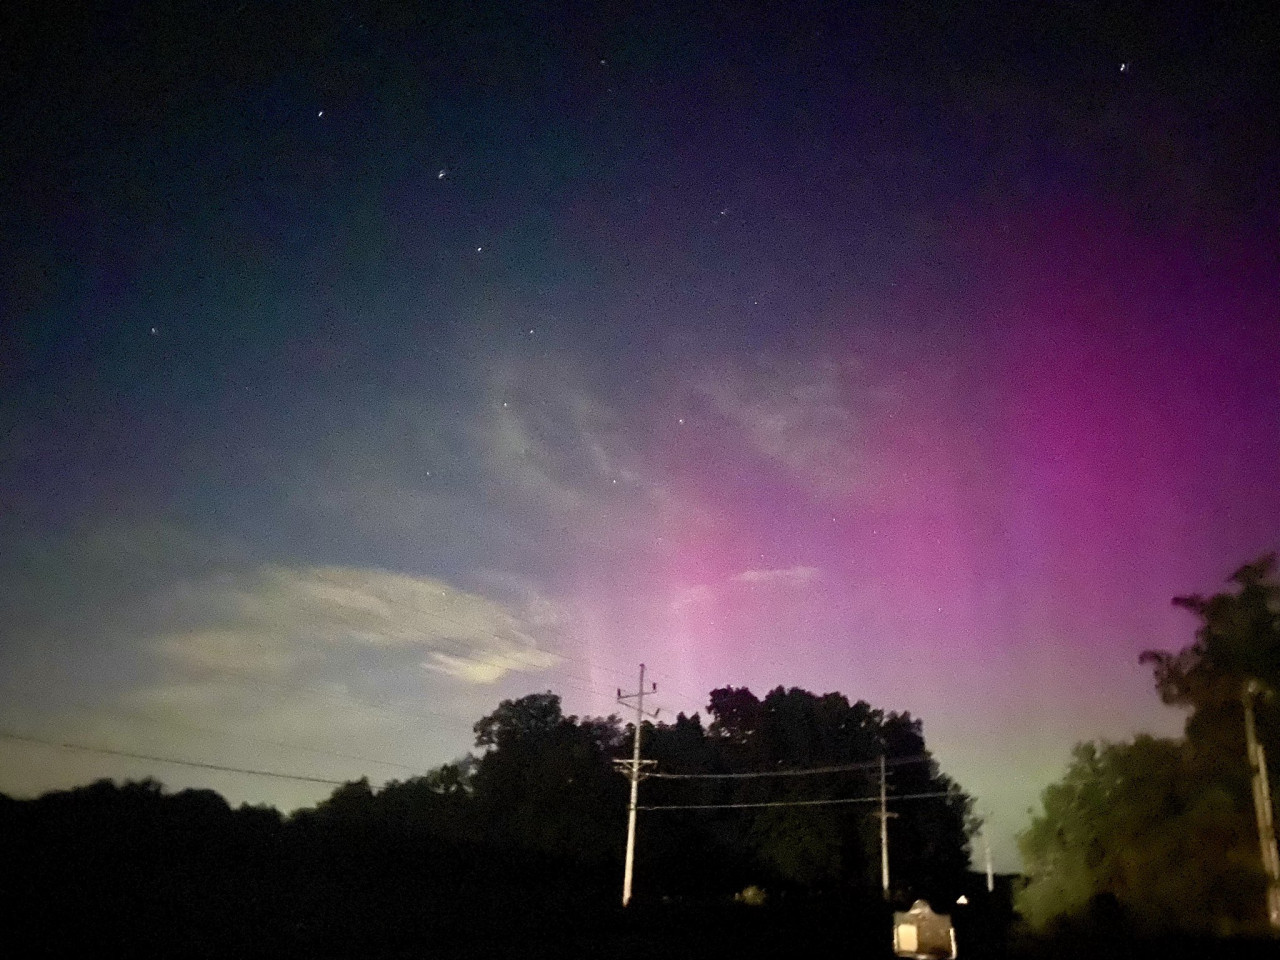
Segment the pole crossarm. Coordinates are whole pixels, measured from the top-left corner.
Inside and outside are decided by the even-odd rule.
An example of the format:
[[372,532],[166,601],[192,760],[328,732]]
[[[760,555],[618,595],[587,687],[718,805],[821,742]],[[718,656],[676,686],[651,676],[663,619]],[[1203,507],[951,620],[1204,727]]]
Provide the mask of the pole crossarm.
[[[630,759],[616,759],[612,761],[614,766],[621,772],[625,772],[629,774],[633,767],[633,761]],[[641,760],[640,763],[642,780],[654,775],[643,773],[644,769],[653,767],[658,762],[655,760]]]

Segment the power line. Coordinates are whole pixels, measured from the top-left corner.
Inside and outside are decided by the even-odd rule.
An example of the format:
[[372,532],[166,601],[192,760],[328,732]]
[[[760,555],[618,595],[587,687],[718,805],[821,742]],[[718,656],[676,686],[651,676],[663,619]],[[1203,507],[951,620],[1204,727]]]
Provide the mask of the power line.
[[[771,777],[798,776],[860,771],[880,767],[880,760],[850,764],[812,768],[731,773],[665,773],[655,772],[646,775],[651,778],[679,780],[708,779],[745,779]],[[927,755],[915,756],[889,759],[885,761],[885,766],[894,766],[931,761],[931,757]]]
[[[107,706],[82,698],[68,699],[62,698],[60,702],[62,706],[76,706],[88,712],[109,717],[117,717],[130,721],[140,721],[158,726],[189,730],[214,736],[258,743],[292,751],[296,751],[411,771],[421,771],[420,766],[285,741],[217,727],[211,727],[170,716],[159,716],[144,710]],[[20,690],[17,684],[0,684],[0,686],[15,692]]]
[[408,771],[419,771],[422,767],[316,747],[312,747],[218,728],[208,727],[188,721],[154,716],[140,711],[116,710],[103,711],[108,715],[117,715],[163,726],[189,729],[198,732],[240,740],[246,740],[285,749],[378,765],[396,768]]
[[[774,807],[836,805],[862,803],[880,803],[879,795],[868,797],[814,800],[761,802],[747,803],[670,805],[641,806],[636,809],[646,811],[669,810],[695,810],[740,809]],[[947,791],[930,792],[890,796],[889,800],[898,800],[943,797],[953,795]]]
[[210,770],[295,781],[341,786],[350,781],[304,775],[291,774],[152,755],[131,751],[66,742],[53,741],[0,729],[0,738],[62,749],[88,752]]
[[[59,700],[63,707],[72,705],[97,715],[120,718],[129,721],[140,721],[158,726],[189,730],[218,737],[258,743],[286,750],[302,752],[417,772],[423,770],[421,766],[285,741],[217,727],[212,727],[173,717],[163,717],[141,710],[107,706],[81,698]],[[9,690],[19,690],[15,684],[1,684]]]

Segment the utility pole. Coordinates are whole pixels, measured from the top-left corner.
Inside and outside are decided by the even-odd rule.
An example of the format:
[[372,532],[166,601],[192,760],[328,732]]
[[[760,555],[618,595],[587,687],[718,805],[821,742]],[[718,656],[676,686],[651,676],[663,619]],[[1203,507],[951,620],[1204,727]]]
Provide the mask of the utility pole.
[[985,827],[982,832],[984,848],[986,875],[986,884],[988,893],[994,892],[994,875],[990,844]]
[[896,817],[897,813],[890,813],[887,808],[887,777],[885,757],[882,753],[879,764],[880,778],[880,805],[877,815],[880,821],[881,875],[883,896],[888,900],[890,883],[889,873],[888,833],[887,826],[890,817]]
[[1247,754],[1252,777],[1252,790],[1263,865],[1267,876],[1267,904],[1268,918],[1273,934],[1280,934],[1280,853],[1278,853],[1273,810],[1263,745],[1258,740],[1256,734],[1253,699],[1263,689],[1257,680],[1251,679],[1245,682],[1242,694],[1244,714]]
[[622,900],[622,904],[625,908],[631,901],[638,798],[638,788],[642,765],[647,763],[641,760],[641,735],[643,719],[647,716],[657,719],[658,711],[648,712],[644,710],[644,699],[647,694],[656,692],[656,683],[647,691],[645,685],[645,665],[640,663],[639,686],[636,693],[623,694],[619,688],[617,694],[617,702],[630,707],[629,701],[634,700],[635,715],[633,741],[633,754],[630,762],[622,761],[616,762],[628,770],[630,782],[630,796]]

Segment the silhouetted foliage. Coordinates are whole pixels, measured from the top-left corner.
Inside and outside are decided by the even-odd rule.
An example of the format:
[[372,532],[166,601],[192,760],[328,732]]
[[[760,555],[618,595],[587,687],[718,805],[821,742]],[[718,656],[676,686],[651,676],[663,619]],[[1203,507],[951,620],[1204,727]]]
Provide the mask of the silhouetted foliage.
[[1063,915],[1084,915],[1100,896],[1115,902],[1140,930],[1153,931],[1180,929],[1230,933],[1248,929],[1258,921],[1261,892],[1252,819],[1241,812],[1238,798],[1224,783],[1199,774],[1195,756],[1179,741],[1141,736],[1129,744],[1079,744],[1066,776],[1043,793],[1043,811],[1020,838],[1024,862],[1032,880],[1017,901],[1025,917],[1040,927]]
[[[777,687],[761,700],[745,688],[721,688],[709,694],[711,723],[704,733],[698,718],[678,717],[675,724],[650,726],[645,754],[657,760],[661,771],[673,773],[742,773],[864,764],[863,769],[813,776],[645,782],[646,804],[753,804],[795,801],[871,798],[878,793],[878,757],[920,761],[891,766],[890,795],[944,792],[948,795],[893,802],[899,816],[891,824],[892,875],[898,899],[953,896],[968,866],[967,833],[973,825],[970,800],[941,773],[926,752],[921,723],[906,714],[885,713],[837,694],[816,695],[802,689]],[[766,807],[712,811],[656,811],[646,816],[646,843],[656,858],[664,854],[664,838],[674,838],[662,868],[644,872],[672,885],[743,888],[748,883],[792,889],[851,889],[868,896],[879,896],[878,828],[872,803],[842,805]],[[696,866],[678,867],[679,850],[700,850]]]
[[[364,779],[343,784],[316,806],[286,817],[266,807],[232,807],[210,790],[167,794],[157,782],[99,783],[22,802],[0,797],[0,895],[17,920],[12,937],[35,944],[31,956],[85,954],[280,957],[392,956],[429,950],[480,955],[538,955],[527,939],[536,931],[547,955],[593,955],[600,937],[620,935],[617,915],[628,786],[612,761],[629,753],[631,731],[617,719],[564,716],[557,696],[548,692],[504,702],[475,726],[479,754],[377,789]],[[803,927],[802,910],[752,941],[739,914],[715,913],[748,883],[811,897],[814,911],[838,910],[843,922],[882,923],[870,806],[644,813],[641,817],[636,911],[673,899],[702,904],[705,944],[738,942],[738,955],[753,956],[780,930]],[[645,727],[645,753],[666,772],[731,772],[851,763],[923,753],[920,721],[844,699],[779,688],[760,701],[746,689],[711,698],[721,708],[709,729],[696,716]],[[963,880],[968,800],[929,762],[894,768],[893,792],[952,789],[944,799],[904,802],[895,829],[894,859],[904,891],[940,890]],[[642,803],[748,802],[793,797],[872,796],[877,783],[874,769],[793,780],[645,781]],[[65,920],[71,903],[78,922]]]
[[1202,620],[1194,642],[1176,653],[1145,651],[1139,660],[1153,665],[1158,691],[1165,703],[1187,705],[1200,709],[1239,698],[1243,683],[1249,679],[1257,680],[1272,691],[1280,689],[1280,584],[1274,580],[1277,556],[1270,553],[1236,571],[1229,579],[1240,588],[1234,593],[1220,593],[1209,598],[1193,595],[1174,598],[1174,604],[1192,611]]
[[[1246,757],[1241,695],[1247,680],[1262,681],[1264,691],[1273,690],[1280,672],[1280,586],[1273,581],[1276,557],[1271,554],[1238,570],[1231,578],[1239,590],[1206,597],[1176,597],[1174,603],[1195,613],[1201,622],[1192,644],[1175,653],[1147,650],[1140,659],[1151,666],[1163,702],[1190,708],[1184,739],[1162,740],[1141,736],[1126,744],[1078,745],[1065,778],[1043,792],[1043,810],[1019,840],[1030,881],[1017,903],[1028,919],[1041,926],[1087,917],[1090,904],[1107,897],[1138,930],[1196,930],[1219,934],[1262,930],[1265,920],[1262,873]],[[1278,755],[1280,724],[1273,697],[1256,697],[1258,734],[1272,757]]]

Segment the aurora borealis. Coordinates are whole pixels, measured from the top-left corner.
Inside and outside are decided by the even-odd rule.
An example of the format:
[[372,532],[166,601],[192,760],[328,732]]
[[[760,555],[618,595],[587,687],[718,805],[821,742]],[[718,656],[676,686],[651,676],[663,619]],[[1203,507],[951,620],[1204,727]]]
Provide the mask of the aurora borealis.
[[[608,714],[643,660],[669,712],[700,710],[713,686],[800,686],[922,716],[933,753],[989,816],[998,867],[1017,868],[1014,834],[1077,740],[1179,730],[1182,716],[1159,703],[1138,652],[1184,645],[1195,624],[1170,598],[1215,590],[1235,567],[1280,545],[1280,276],[1277,269],[1275,83],[1264,53],[1268,25],[1100,4],[1033,13],[905,4],[754,10],[601,7],[598,11],[375,3],[224,10],[142,4],[80,22],[23,12],[3,170],[5,290],[0,620],[3,727],[46,739],[328,778],[405,776],[467,751],[471,724],[503,698],[551,688],[573,713]],[[0,741],[0,791],[23,795],[107,775],[213,786],[231,798],[298,806],[328,787]]]

